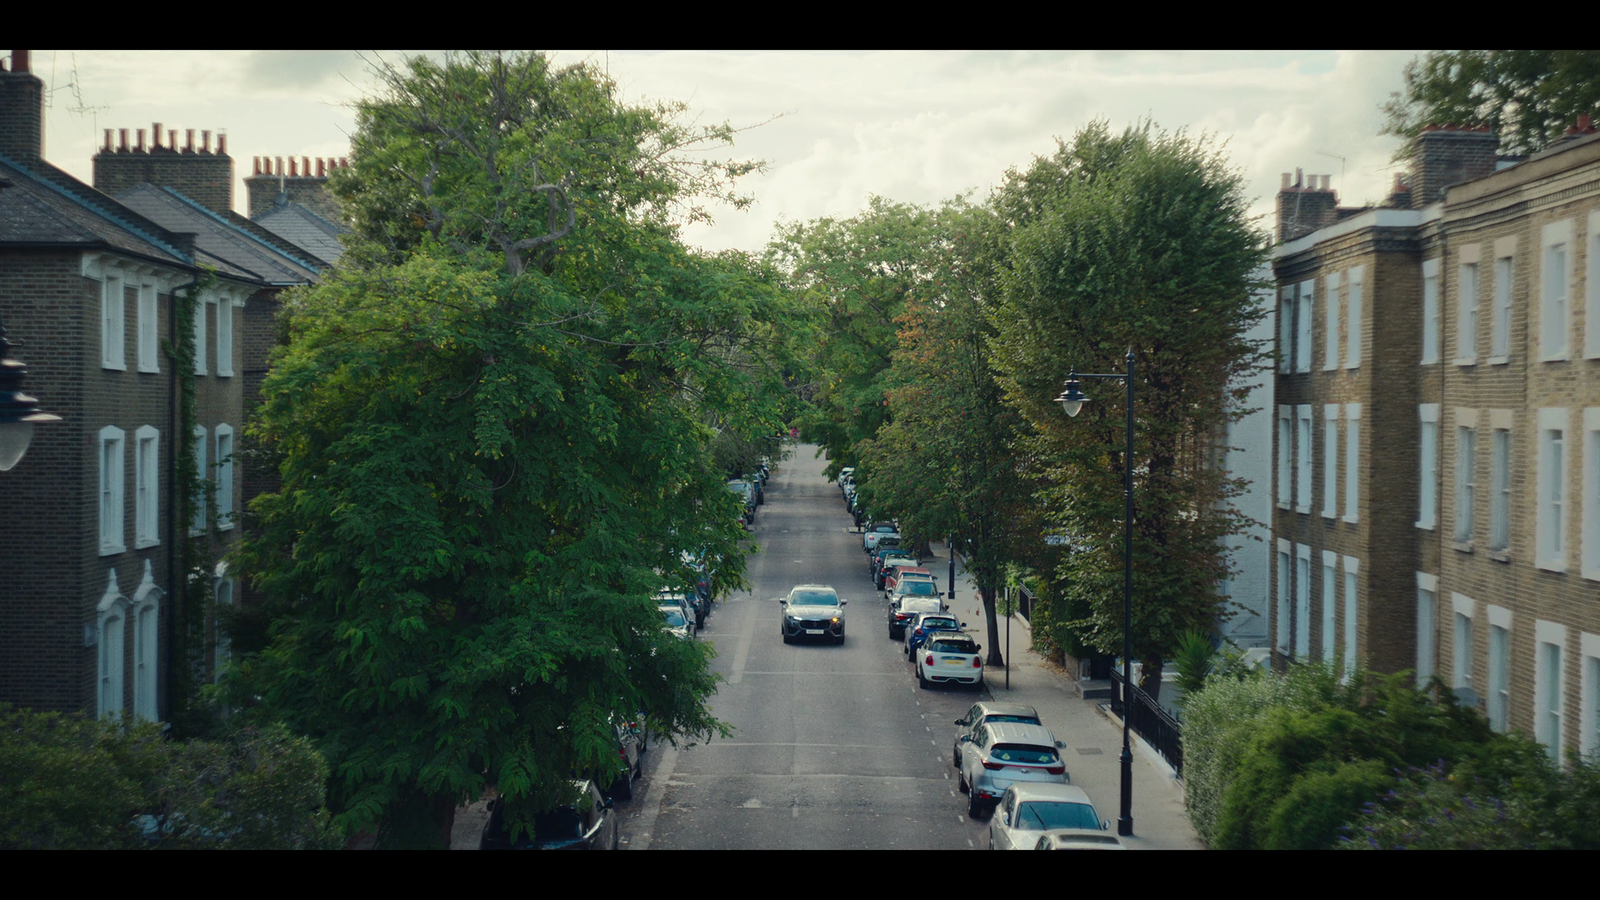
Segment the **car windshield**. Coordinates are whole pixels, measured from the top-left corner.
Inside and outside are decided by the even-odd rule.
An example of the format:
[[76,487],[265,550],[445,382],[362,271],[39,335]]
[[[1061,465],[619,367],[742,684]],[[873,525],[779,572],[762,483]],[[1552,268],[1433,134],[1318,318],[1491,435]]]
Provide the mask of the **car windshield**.
[[962,654],[972,654],[977,652],[974,643],[968,640],[944,639],[939,639],[932,642],[931,651],[936,652]]
[[664,616],[665,622],[668,627],[673,628],[685,627],[687,624],[685,617],[680,609],[665,608],[661,610]]
[[792,595],[789,602],[793,606],[835,606],[839,605],[838,597],[832,592],[826,591],[798,591]]
[[1038,725],[1042,724],[1036,716],[1017,715],[1007,714],[990,714],[983,719],[984,723],[1013,723]]
[[993,759],[1004,762],[1042,765],[1055,763],[1059,760],[1056,751],[1051,748],[1029,745],[1007,745],[1003,744],[995,746],[991,753]]
[[874,526],[873,531],[876,533],[896,533],[896,530],[894,526],[889,524],[881,524]]
[[1088,804],[1062,801],[1037,801],[1022,804],[1017,820],[1017,827],[1030,830],[1041,830],[1061,828],[1100,829],[1100,823],[1096,810]]
[[936,596],[938,592],[934,583],[930,581],[913,580],[903,582],[900,593],[920,596]]

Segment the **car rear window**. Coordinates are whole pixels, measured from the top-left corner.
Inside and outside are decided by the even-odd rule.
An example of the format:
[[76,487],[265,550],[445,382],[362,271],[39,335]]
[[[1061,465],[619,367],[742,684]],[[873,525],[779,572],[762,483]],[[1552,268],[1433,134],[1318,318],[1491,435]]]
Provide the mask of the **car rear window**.
[[931,648],[933,652],[968,654],[976,653],[975,645],[971,641],[961,640],[939,639],[932,642]]
[[1030,745],[1021,745],[1001,744],[994,747],[991,753],[992,758],[1003,762],[1022,763],[1029,763],[1041,765],[1056,763],[1059,759],[1054,749]]

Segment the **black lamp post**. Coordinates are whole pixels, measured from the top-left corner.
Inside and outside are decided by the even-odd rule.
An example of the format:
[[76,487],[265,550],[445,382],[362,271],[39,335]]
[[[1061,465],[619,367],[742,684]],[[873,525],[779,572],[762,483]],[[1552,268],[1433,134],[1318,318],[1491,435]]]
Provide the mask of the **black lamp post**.
[[1134,354],[1131,348],[1126,354],[1126,374],[1088,374],[1070,373],[1063,392],[1056,399],[1069,417],[1075,417],[1089,398],[1081,392],[1079,378],[1124,380],[1127,390],[1126,449],[1124,459],[1124,493],[1125,497],[1124,558],[1123,679],[1122,695],[1123,745],[1120,759],[1121,769],[1120,814],[1117,827],[1119,836],[1132,836],[1132,761],[1129,732],[1131,666],[1132,525],[1133,515]]
[[9,351],[13,345],[5,338],[6,329],[0,320],[0,471],[10,470],[18,463],[29,447],[35,423],[61,422],[61,417],[39,411],[38,400],[22,392],[22,386],[26,373],[26,367],[21,361],[9,358]]

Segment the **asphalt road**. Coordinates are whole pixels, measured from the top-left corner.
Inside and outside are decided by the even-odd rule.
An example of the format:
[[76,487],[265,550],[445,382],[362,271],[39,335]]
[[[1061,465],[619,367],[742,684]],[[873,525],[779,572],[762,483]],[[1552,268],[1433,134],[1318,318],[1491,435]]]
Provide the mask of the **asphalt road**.
[[[620,805],[622,838],[630,849],[964,849],[987,846],[987,823],[968,820],[950,759],[955,719],[988,693],[960,687],[920,690],[898,643],[887,638],[886,605],[869,578],[859,533],[854,532],[837,485],[822,478],[824,464],[811,445],[789,445],[789,454],[769,482],[751,534],[761,551],[750,559],[751,590],[718,602],[699,637],[716,645],[715,669],[725,680],[712,702],[714,716],[734,727],[731,737],[696,746],[652,745],[634,801]],[[783,643],[779,634],[779,599],[797,583],[829,583],[847,600],[845,644]]]

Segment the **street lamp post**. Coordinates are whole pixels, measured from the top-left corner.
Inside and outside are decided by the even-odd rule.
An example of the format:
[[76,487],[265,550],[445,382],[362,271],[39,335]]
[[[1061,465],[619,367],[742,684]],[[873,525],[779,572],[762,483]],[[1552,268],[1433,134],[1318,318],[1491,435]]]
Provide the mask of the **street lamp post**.
[[8,357],[12,344],[5,338],[6,329],[0,320],[0,471],[10,470],[18,463],[29,447],[35,423],[61,422],[61,417],[39,411],[38,400],[23,392],[22,387],[27,367],[20,361]]
[[1079,379],[1123,380],[1126,385],[1126,446],[1124,460],[1124,494],[1125,506],[1124,541],[1123,680],[1122,695],[1123,745],[1120,759],[1121,771],[1120,815],[1118,821],[1118,835],[1132,837],[1132,762],[1129,731],[1131,668],[1132,525],[1133,515],[1134,355],[1131,347],[1126,355],[1126,372],[1122,374],[1088,374],[1070,373],[1062,393],[1056,399],[1069,417],[1075,417],[1088,399],[1080,390]]

